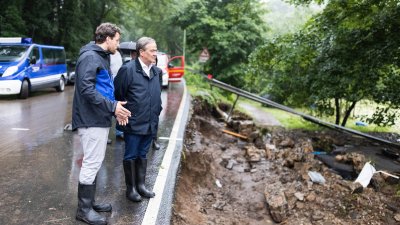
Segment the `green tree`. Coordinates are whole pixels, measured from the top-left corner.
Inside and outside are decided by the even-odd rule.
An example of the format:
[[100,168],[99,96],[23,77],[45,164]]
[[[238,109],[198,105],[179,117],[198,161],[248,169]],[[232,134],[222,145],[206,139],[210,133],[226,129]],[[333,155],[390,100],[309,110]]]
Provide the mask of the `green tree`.
[[0,15],[0,36],[3,37],[8,37],[23,36],[24,33],[25,35],[26,30],[26,26],[25,22],[21,16],[21,10],[22,12],[21,4],[21,0],[17,1],[9,2],[4,1],[0,1],[0,5],[4,6]]
[[164,51],[172,55],[182,54],[182,30],[177,26],[173,24],[173,17],[176,12],[180,11],[184,2],[176,0],[163,0],[159,1],[139,1],[134,3],[130,1],[124,1],[124,7],[120,9],[120,15],[125,19],[121,23],[124,29],[124,34],[123,39],[128,41],[135,40],[142,36],[149,36],[155,39],[157,42],[158,47],[160,51]]
[[[392,82],[399,75],[393,72],[398,70],[398,59],[399,34],[398,29],[400,13],[399,7],[396,1],[361,1],[349,0],[347,1],[330,1],[322,13],[314,17],[304,29],[294,36],[289,42],[284,39],[277,39],[278,45],[267,45],[254,56],[253,63],[261,69],[269,70],[267,77],[271,82],[272,90],[276,88],[285,94],[285,101],[305,105],[313,103],[321,112],[336,116],[335,123],[344,126],[357,102],[363,99],[369,99],[384,103],[398,103],[398,91],[393,88]],[[279,56],[270,54],[267,63],[257,63],[262,60],[263,52],[272,52],[275,46],[279,46]],[[393,119],[393,115],[379,118],[381,124],[388,124],[388,120]],[[378,115],[389,111],[380,109]],[[283,62],[278,67],[275,62]],[[285,85],[283,88],[280,81],[284,81]],[[292,48],[288,48],[291,44]]]
[[208,48],[211,56],[205,67],[205,72],[213,74],[218,79],[239,87],[243,86],[244,72],[245,65],[248,61],[248,56],[258,45],[262,44],[263,40],[262,35],[266,29],[261,17],[264,12],[259,2],[254,0],[238,1],[240,0],[229,1],[195,0],[187,5],[185,9],[177,14],[174,21],[179,26],[187,31],[187,43],[192,53],[197,54],[204,48]]

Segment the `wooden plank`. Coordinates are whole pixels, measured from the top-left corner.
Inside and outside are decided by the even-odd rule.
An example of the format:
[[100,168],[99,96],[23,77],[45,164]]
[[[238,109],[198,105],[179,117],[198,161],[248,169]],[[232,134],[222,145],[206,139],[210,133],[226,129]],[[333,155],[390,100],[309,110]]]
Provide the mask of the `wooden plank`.
[[235,132],[233,132],[225,129],[221,131],[223,131],[223,132],[231,135],[237,137],[244,139],[248,140],[246,139],[248,139],[247,136],[242,135]]

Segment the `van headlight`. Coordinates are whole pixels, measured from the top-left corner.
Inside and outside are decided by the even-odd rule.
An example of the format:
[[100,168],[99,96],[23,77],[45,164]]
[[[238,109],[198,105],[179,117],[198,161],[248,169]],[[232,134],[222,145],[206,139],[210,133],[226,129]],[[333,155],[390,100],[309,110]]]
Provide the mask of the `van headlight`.
[[18,71],[18,66],[10,66],[12,67],[8,67],[3,74],[2,77],[10,76],[14,74]]

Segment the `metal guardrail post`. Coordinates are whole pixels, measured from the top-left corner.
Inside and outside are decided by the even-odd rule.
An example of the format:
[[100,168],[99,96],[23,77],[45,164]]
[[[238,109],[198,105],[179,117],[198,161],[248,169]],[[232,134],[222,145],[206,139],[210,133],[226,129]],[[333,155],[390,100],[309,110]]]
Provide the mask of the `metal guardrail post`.
[[238,95],[236,95],[236,99],[235,99],[234,103],[231,108],[227,118],[227,122],[231,121],[230,120],[231,115],[238,100],[240,96]]

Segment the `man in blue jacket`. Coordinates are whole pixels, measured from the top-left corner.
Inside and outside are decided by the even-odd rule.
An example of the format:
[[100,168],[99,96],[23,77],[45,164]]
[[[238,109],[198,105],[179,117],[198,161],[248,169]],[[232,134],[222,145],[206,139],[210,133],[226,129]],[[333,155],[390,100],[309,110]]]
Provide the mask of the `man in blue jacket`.
[[115,115],[119,123],[124,125],[127,124],[130,112],[122,106],[127,103],[116,101],[114,97],[114,89],[109,60],[109,54],[113,53],[117,50],[119,43],[121,30],[115,25],[110,23],[103,23],[95,30],[95,44],[91,43],[81,48],[76,68],[76,79],[72,113],[72,129],[77,130],[80,137],[84,155],[81,170],[79,175],[78,196],[78,207],[75,219],[83,221],[89,224],[97,224],[102,225],[107,224],[106,218],[98,213],[112,210],[111,204],[96,204],[94,199],[96,187],[96,176],[104,159],[112,116]]
[[145,179],[147,164],[147,154],[154,135],[156,135],[159,116],[162,109],[161,102],[161,89],[159,80],[159,76],[162,76],[162,71],[158,67],[154,66],[157,56],[157,46],[154,39],[147,37],[142,37],[136,43],[136,49],[138,56],[135,60],[132,60],[122,66],[114,80],[115,92],[116,99],[120,101],[127,101],[126,108],[129,109],[132,115],[129,119],[129,123],[125,126],[118,125],[118,129],[123,130],[124,134],[125,148],[123,166],[125,175],[126,191],[126,197],[130,200],[136,202],[141,201],[142,197],[151,198],[155,196],[155,193],[145,187]]

